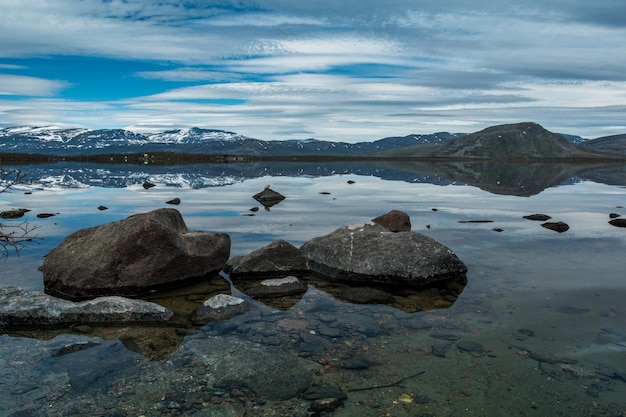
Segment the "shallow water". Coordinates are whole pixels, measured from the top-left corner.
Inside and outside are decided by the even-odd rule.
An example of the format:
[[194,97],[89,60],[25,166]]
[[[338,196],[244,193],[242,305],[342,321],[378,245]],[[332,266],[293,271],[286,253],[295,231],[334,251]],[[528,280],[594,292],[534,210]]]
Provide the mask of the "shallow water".
[[[179,196],[179,209],[190,229],[225,232],[231,234],[233,256],[247,253],[281,237],[297,246],[342,226],[367,221],[394,208],[409,213],[414,230],[432,237],[453,249],[468,267],[467,280],[445,289],[395,293],[382,304],[358,304],[347,287],[307,277],[308,289],[304,296],[267,303],[254,302],[255,309],[229,321],[188,328],[91,328],[85,334],[69,331],[0,335],[0,414],[10,416],[68,415],[147,416],[187,415],[192,416],[308,416],[312,401],[303,398],[269,399],[259,396],[258,373],[266,373],[268,380],[289,380],[289,372],[275,372],[255,360],[255,355],[288,354],[313,371],[313,385],[340,387],[348,396],[329,416],[620,416],[626,412],[626,315],[623,253],[626,248],[626,230],[608,225],[609,213],[626,214],[626,189],[574,177],[528,197],[496,194],[456,181],[423,182],[386,179],[356,170],[347,172],[324,167],[324,176],[312,176],[310,166],[301,175],[266,175],[260,166],[257,176],[218,176],[206,187],[195,187],[168,172],[168,180],[152,172],[133,175],[130,168],[123,187],[107,187],[64,179],[75,188],[62,187],[50,179],[0,195],[0,209],[28,207],[27,219],[43,238],[1,264],[0,285],[44,290],[39,271],[43,255],[73,231],[165,206],[165,201]],[[215,292],[229,292],[227,280],[220,278],[155,300],[185,312]],[[287,198],[267,211],[250,212],[258,203],[251,198],[267,184]],[[569,231],[559,234],[521,216],[542,212],[569,224]],[[230,384],[215,386],[215,374],[222,371],[230,352],[237,355]],[[58,356],[66,344],[96,340],[94,347]],[[140,184],[148,178],[158,185],[146,191]],[[37,219],[36,213],[59,213],[47,219]],[[488,223],[474,223],[470,220],[492,220]]]

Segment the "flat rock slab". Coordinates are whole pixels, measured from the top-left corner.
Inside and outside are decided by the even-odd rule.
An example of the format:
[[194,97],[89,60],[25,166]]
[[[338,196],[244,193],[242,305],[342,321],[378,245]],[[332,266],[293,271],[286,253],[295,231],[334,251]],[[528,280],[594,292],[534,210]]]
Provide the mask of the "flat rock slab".
[[180,213],[175,209],[160,209],[131,216],[123,220],[77,231],[64,239],[61,244],[48,253],[41,268],[46,293],[59,297],[77,300],[113,295],[133,297],[145,295],[155,290],[176,287],[219,272],[230,256],[230,237],[225,233],[195,232],[188,230]]
[[398,283],[402,284],[423,285],[436,281],[451,278],[466,273],[467,269],[465,265],[452,250],[431,238],[415,232],[392,232],[379,224],[367,223],[359,225],[343,227],[327,235],[313,239],[302,246],[301,250],[308,259],[311,270],[338,280],[358,282]]
[[131,322],[144,323],[162,323],[167,321],[172,317],[173,313],[165,307],[151,302],[126,298],[117,296],[103,297],[81,302],[74,302],[58,298],[35,291],[27,291],[16,286],[0,288],[0,327],[47,326],[56,326],[81,323],[98,324],[127,323]]

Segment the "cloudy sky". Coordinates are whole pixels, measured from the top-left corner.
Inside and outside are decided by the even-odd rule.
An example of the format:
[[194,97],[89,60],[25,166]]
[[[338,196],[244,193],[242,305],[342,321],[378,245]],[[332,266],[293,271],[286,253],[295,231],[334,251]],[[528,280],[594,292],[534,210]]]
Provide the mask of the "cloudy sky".
[[352,142],[375,140],[386,136],[445,131],[470,133],[495,124],[534,121],[553,131],[592,138],[626,132],[626,0],[609,0],[229,0],[199,1],[169,0],[0,0],[0,126],[33,125],[81,126],[91,128],[122,128],[143,132],[195,126],[228,130],[260,139],[314,138]]

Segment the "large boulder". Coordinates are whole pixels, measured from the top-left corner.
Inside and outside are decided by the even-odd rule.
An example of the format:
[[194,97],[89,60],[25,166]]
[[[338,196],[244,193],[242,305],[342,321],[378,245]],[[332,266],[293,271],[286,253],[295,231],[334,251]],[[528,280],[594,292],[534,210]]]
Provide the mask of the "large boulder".
[[133,297],[144,295],[156,290],[178,286],[220,271],[230,256],[230,237],[225,233],[193,232],[188,230],[180,213],[175,209],[160,209],[150,212],[131,216],[123,220],[77,231],[63,240],[60,245],[50,251],[40,269],[43,273],[45,292],[59,297],[77,300],[109,295],[117,295]]
[[426,236],[415,232],[392,232],[381,225],[372,222],[364,224],[343,227],[325,236],[314,238],[300,248],[309,261],[309,266],[312,270],[337,280],[359,282],[395,283],[421,285],[440,280],[451,278],[465,273],[467,269],[463,262],[449,248]]
[[92,300],[77,302],[61,299],[35,291],[27,291],[16,286],[0,288],[0,328],[5,328],[31,326],[56,326],[81,323],[96,324],[126,323],[130,322],[141,323],[160,323],[168,321],[174,315],[171,311],[164,307],[151,302],[126,298],[117,296],[96,298]]
[[282,277],[289,275],[301,275],[307,273],[309,269],[306,258],[300,250],[290,243],[283,240],[277,240],[246,255],[235,257],[229,260],[225,266],[225,270],[233,280],[242,279],[256,279]]

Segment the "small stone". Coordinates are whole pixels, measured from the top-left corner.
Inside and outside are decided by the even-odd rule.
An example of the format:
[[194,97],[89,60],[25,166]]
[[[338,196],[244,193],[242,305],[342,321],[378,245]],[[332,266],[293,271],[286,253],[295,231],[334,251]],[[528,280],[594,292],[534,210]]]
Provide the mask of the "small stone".
[[373,222],[379,224],[383,226],[390,231],[394,232],[409,231],[411,230],[411,224],[409,215],[405,212],[400,210],[392,210],[387,213],[372,219]]
[[610,219],[614,219],[620,217],[620,214],[616,213],[610,213],[609,216]]
[[146,180],[143,184],[143,188],[145,189],[149,189],[156,186],[154,185],[156,184],[151,183],[147,181]]
[[348,180],[347,183],[350,184],[355,184],[355,181],[351,180]]
[[55,216],[55,214],[51,213],[41,213],[36,215],[37,218],[47,218]]
[[616,227],[626,227],[626,219],[624,218],[617,218],[610,220],[609,223],[610,224]]
[[560,221],[558,222],[548,222],[541,224],[542,227],[555,231],[559,233],[562,233],[568,230],[569,230],[569,226],[565,223]]
[[225,294],[219,294],[205,301],[201,307],[196,311],[196,315],[200,318],[205,318],[218,321],[225,320],[244,313],[251,308],[250,304],[240,298]]
[[101,211],[107,210],[108,208],[108,207],[101,205],[96,208]]
[[32,210],[22,208],[18,209],[17,209],[5,211],[0,212],[0,218],[7,219],[15,219],[23,217],[25,213],[26,213]]
[[552,218],[550,216],[543,214],[532,214],[530,215],[523,216],[524,220],[525,219],[536,221],[546,221]]
[[482,353],[484,350],[483,346],[479,343],[474,341],[464,340],[460,340],[462,341],[457,342],[457,347],[461,350],[471,352]]
[[175,198],[165,202],[167,203],[165,204],[178,205],[182,202],[181,201],[180,198]]

